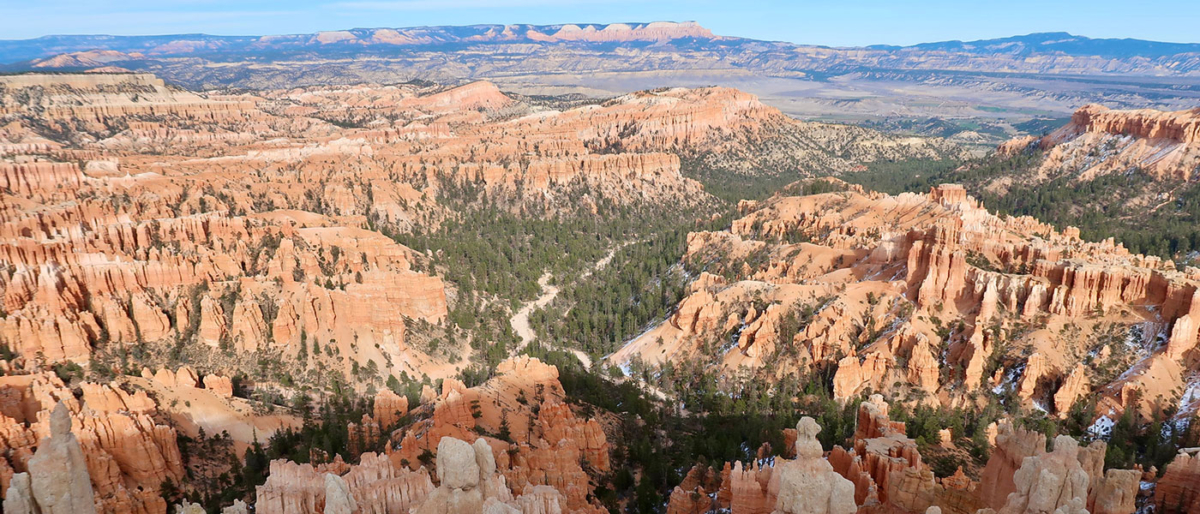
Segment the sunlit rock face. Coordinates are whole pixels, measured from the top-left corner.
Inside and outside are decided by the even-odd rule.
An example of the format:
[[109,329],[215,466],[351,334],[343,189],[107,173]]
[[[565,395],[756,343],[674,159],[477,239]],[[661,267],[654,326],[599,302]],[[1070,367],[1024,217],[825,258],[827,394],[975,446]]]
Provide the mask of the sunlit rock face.
[[1192,181],[1195,168],[1200,165],[1200,109],[1170,112],[1149,109],[1133,110],[1114,110],[1098,105],[1088,105],[1076,111],[1068,124],[1041,138],[1023,137],[1003,143],[997,150],[1001,155],[1014,155],[1034,149],[1044,150],[1046,155],[1035,171],[1035,179],[1069,174],[1083,181],[1136,169],[1160,181]]
[[700,360],[732,372],[743,366],[780,378],[832,367],[834,397],[845,400],[873,390],[910,403],[961,405],[982,399],[974,391],[1011,395],[1025,406],[1065,416],[1081,397],[1099,395],[1099,416],[1111,421],[1128,408],[1149,420],[1163,404],[1154,398],[1175,398],[1197,366],[1200,270],[1177,270],[1173,262],[1135,254],[1110,241],[1081,241],[1075,228],[1059,229],[1027,217],[1002,217],[991,214],[959,186],[941,185],[924,194],[883,195],[832,180],[801,182],[762,202],[744,201],[729,231],[690,233],[683,265],[698,267],[698,277],[672,316],[609,357],[610,363],[656,365]]
[[[668,512],[684,514],[711,512],[812,513],[840,512],[910,514],[1052,513],[1105,512],[1135,512],[1142,471],[1113,469],[1103,472],[1106,444],[1098,441],[1084,447],[1065,435],[1056,439],[1054,452],[1045,451],[1045,436],[1001,424],[987,465],[978,481],[968,478],[961,467],[952,475],[938,478],[923,460],[913,440],[905,436],[906,425],[888,419],[889,404],[877,394],[860,405],[855,430],[846,448],[838,444],[825,453],[814,437],[820,429],[811,418],[802,418],[794,432],[789,429],[784,438],[794,437],[796,460],[766,457],[748,464],[727,462],[720,473],[698,464],[670,496]],[[1178,478],[1159,482],[1168,487],[1166,496],[1190,498]],[[1185,458],[1175,469],[1180,474],[1190,463]]]
[[83,397],[78,401],[56,376],[47,374],[6,377],[0,385],[0,392],[5,398],[0,422],[5,458],[0,460],[0,485],[4,485],[6,512],[10,501],[18,513],[28,504],[29,512],[136,512],[163,513],[168,508],[159,491],[164,482],[182,480],[184,471],[174,428],[154,422],[157,406],[144,392],[130,394],[119,388],[87,383],[82,384]]
[[[594,487],[587,473],[609,472],[610,446],[598,421],[578,418],[565,401],[557,369],[532,358],[518,358],[500,363],[498,376],[473,389],[451,380],[444,381],[442,393],[435,393],[408,412],[424,420],[394,429],[386,454],[363,453],[359,464],[347,465],[338,460],[314,466],[281,460],[273,461],[267,482],[257,490],[256,511],[271,513],[298,512],[329,513],[330,490],[346,491],[361,511],[441,513],[472,512],[519,512],[532,514],[563,512],[603,513],[603,508],[589,499]],[[479,437],[477,433],[497,433],[507,424],[512,442],[489,437]],[[368,416],[361,425],[378,431],[380,420]],[[433,471],[422,464],[421,456],[427,452],[435,458]],[[380,407],[379,416],[394,416],[391,408]],[[329,481],[330,473],[341,478],[340,484]],[[340,495],[336,501],[346,505]],[[523,404],[518,398],[531,400]]]

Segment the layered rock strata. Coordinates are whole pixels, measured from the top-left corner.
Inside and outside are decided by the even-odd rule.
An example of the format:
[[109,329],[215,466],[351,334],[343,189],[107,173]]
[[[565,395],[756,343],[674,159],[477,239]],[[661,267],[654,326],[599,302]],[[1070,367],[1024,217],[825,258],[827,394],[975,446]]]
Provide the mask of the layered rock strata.
[[1003,155],[1014,155],[1036,149],[1044,151],[1046,155],[1037,168],[1035,178],[1044,179],[1065,175],[1074,176],[1080,181],[1088,181],[1100,176],[1138,170],[1162,181],[1195,181],[1195,170],[1200,164],[1200,109],[1170,112],[1147,109],[1137,110],[1113,110],[1100,105],[1087,105],[1076,111],[1068,124],[1041,138],[1025,137],[1004,143],[996,150]]
[[[925,194],[882,195],[835,181],[797,183],[789,191],[834,190],[805,196],[782,193],[762,202],[743,202],[729,231],[690,233],[684,264],[696,268],[697,279],[672,316],[609,357],[612,364],[641,363],[648,366],[696,360],[725,369],[769,367],[780,378],[832,367],[834,396],[845,400],[868,390],[885,392],[901,400],[951,406],[985,398],[972,391],[1010,392],[1025,406],[1065,415],[1081,397],[1099,397],[1098,414],[1112,419],[1130,407],[1148,419],[1185,386],[1185,378],[1200,365],[1197,349],[1200,271],[1151,257],[1134,255],[1111,241],[1083,242],[1074,228],[1059,230],[1030,218],[998,217],[985,210],[959,186],[942,185]],[[1122,338],[1131,342],[1132,352],[1113,344]],[[1097,373],[1098,366],[1116,373]]]

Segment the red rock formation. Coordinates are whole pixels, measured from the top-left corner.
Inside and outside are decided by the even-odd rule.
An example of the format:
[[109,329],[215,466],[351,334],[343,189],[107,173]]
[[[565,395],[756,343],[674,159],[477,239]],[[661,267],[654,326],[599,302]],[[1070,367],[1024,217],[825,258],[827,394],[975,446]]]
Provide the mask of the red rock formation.
[[1130,111],[1113,111],[1099,105],[1088,105],[1078,110],[1072,117],[1072,123],[1085,132],[1100,132],[1127,135],[1143,138],[1158,139],[1167,139],[1185,144],[1200,143],[1200,109],[1170,113],[1150,110]]
[[1093,485],[1089,493],[1088,504],[1088,511],[1093,514],[1117,514],[1135,512],[1137,508],[1137,499],[1140,489],[1141,472],[1137,470],[1126,470],[1110,469],[1101,477],[1097,478],[1093,475]]
[[404,416],[408,413],[408,398],[398,395],[386,389],[376,394],[374,401],[374,419],[383,428],[392,427]]
[[[361,455],[360,464],[351,467],[342,477],[359,508],[365,512],[405,512],[421,504],[434,488],[430,476],[423,468],[417,471],[395,468],[385,456],[368,453]],[[265,513],[324,513],[325,497],[325,469],[278,460],[272,462],[267,482],[256,490],[255,511]]]
[[1159,481],[1154,491],[1154,503],[1160,513],[1167,514],[1180,514],[1200,511],[1200,456],[1185,453],[1181,453],[1174,458],[1167,468],[1165,473]]
[[[1103,412],[1118,414],[1135,402],[1140,414],[1149,418],[1160,406],[1149,398],[1170,398],[1199,361],[1192,358],[1200,330],[1193,322],[1200,272],[1179,270],[1155,257],[1132,255],[1111,241],[1084,242],[1074,228],[1060,232],[1031,218],[998,217],[987,212],[958,185],[934,186],[928,194],[881,195],[830,179],[821,181],[827,193],[805,196],[777,195],[765,201],[740,203],[741,216],[727,231],[690,234],[685,262],[705,262],[710,274],[722,273],[726,279],[698,279],[669,322],[653,327],[608,358],[611,363],[624,364],[636,360],[655,367],[669,361],[707,360],[728,370],[769,368],[780,376],[833,368],[834,397],[845,401],[868,391],[883,392],[906,402],[949,405],[981,404],[986,400],[972,391],[1014,389],[1024,406],[1064,415],[1081,396],[1098,395]],[[1170,342],[1144,360],[1107,363],[1128,371],[1111,383],[1092,383],[1084,355],[1117,360],[1102,348],[1100,334],[1147,326],[1172,326]],[[1075,330],[1088,347],[1070,352],[1054,341],[1065,330]],[[723,345],[719,334],[738,333],[736,346]],[[787,325],[803,317],[801,329],[781,337]],[[818,181],[805,181],[790,188],[812,188]],[[723,349],[713,357],[712,345]]]
[[884,400],[882,395],[871,395],[868,400],[861,403],[858,410],[854,438],[858,440],[886,437],[894,435],[904,435],[906,430],[903,423],[891,421],[888,413],[889,406]]
[[217,375],[206,375],[203,381],[205,389],[212,391],[215,395],[226,398],[233,397],[233,385],[230,378]]
[[1036,173],[1040,177],[1047,177],[1066,172],[1077,175],[1081,180],[1090,180],[1095,177],[1137,168],[1159,179],[1189,181],[1194,168],[1200,161],[1200,109],[1170,112],[1146,109],[1140,110],[1111,110],[1099,105],[1087,105],[1073,113],[1071,122],[1039,140],[1028,137],[1016,139],[1003,144],[998,150],[1001,154],[1010,155],[1035,148],[1047,150],[1046,157]]
[[858,511],[853,497],[854,485],[835,471],[827,460],[822,458],[822,449],[815,437],[821,429],[812,418],[803,417],[797,425],[798,438],[796,446],[797,460],[779,463],[771,478],[771,489],[778,492],[774,512],[782,514],[851,514]]
[[[942,505],[954,512],[973,513],[978,503],[972,498],[974,483],[960,473],[941,484],[923,463],[914,442],[904,436],[905,428],[902,423],[892,422],[887,416],[888,405],[878,394],[860,406],[853,444],[849,451],[837,445],[822,461],[831,470],[846,480],[848,494],[860,512],[892,512],[897,513],[922,512],[933,505]],[[721,487],[715,497],[717,508],[741,512],[771,513],[779,498],[777,465],[771,465],[769,459],[761,459],[746,466],[739,462],[727,464],[721,475]],[[669,508],[672,512],[697,512],[713,504],[701,491],[710,491],[702,483],[707,468],[697,467],[689,475],[690,479],[672,492]],[[807,439],[798,426],[795,437],[797,455]],[[809,458],[821,456],[819,446],[807,449]]]
[[704,514],[716,508],[716,499],[712,494],[720,489],[721,478],[712,468],[697,464],[688,473],[682,483],[674,488],[670,496],[667,510],[668,514]]
[[1001,514],[1045,513],[1058,512],[1067,514],[1088,512],[1085,508],[1088,495],[1089,476],[1083,469],[1078,459],[1078,443],[1068,436],[1060,436],[1055,439],[1055,451],[1026,459],[1013,477],[1016,489],[1008,498],[1003,508],[997,512]]
[[[447,301],[442,280],[412,268],[425,258],[362,226],[384,224],[396,232],[438,224],[448,212],[435,201],[439,172],[453,169],[458,180],[480,180],[493,191],[531,190],[553,203],[565,201],[562,192],[584,185],[603,196],[625,202],[695,202],[704,199],[699,184],[680,175],[677,153],[683,147],[744,153],[749,142],[807,129],[741,91],[719,88],[642,92],[588,108],[536,112],[484,82],[451,88],[404,86],[319,87],[248,95],[197,95],[169,87],[150,75],[89,75],[3,77],[7,91],[54,92],[46,95],[6,95],[0,102],[0,117],[17,122],[5,127],[0,187],[9,193],[0,211],[0,260],[7,272],[0,284],[6,317],[0,320],[0,342],[38,362],[87,361],[98,342],[161,342],[182,335],[214,347],[248,353],[278,350],[285,357],[296,357],[302,334],[324,345],[336,341],[344,373],[373,361],[383,377],[432,369],[451,376],[456,367],[406,345],[408,318],[436,322],[447,316]],[[607,28],[602,34],[659,40],[662,34],[691,33],[695,27],[655,25]],[[82,135],[81,149],[62,150],[29,126]],[[341,128],[319,120],[332,119],[370,128]],[[845,129],[827,126],[821,130],[835,135]],[[749,140],[730,139],[731,133],[746,134]],[[492,117],[499,110],[518,115]]]
[[1063,384],[1054,395],[1054,407],[1063,417],[1069,412],[1072,406],[1078,399],[1086,394],[1089,387],[1089,382],[1087,376],[1087,372],[1088,368],[1081,363],[1076,366],[1067,377]]
[[[49,412],[61,400],[71,414],[72,430],[81,445],[94,493],[97,511],[103,513],[138,512],[165,513],[167,505],[160,495],[160,486],[168,480],[179,484],[184,477],[182,459],[177,446],[175,429],[157,424],[152,417],[156,411],[155,403],[142,391],[132,394],[116,386],[82,383],[83,399],[79,402],[55,375],[47,374],[0,377],[0,395],[5,399],[0,408],[0,452],[5,455],[3,470],[24,470],[30,457],[43,439],[50,435]],[[9,475],[0,475],[0,485],[7,489]]]
[[1008,421],[999,424],[995,444],[982,474],[978,490],[983,506],[998,510],[1004,506],[1009,494],[1017,490],[1013,477],[1026,458],[1041,455],[1045,450],[1045,436],[1039,433],[1027,431],[1019,427],[1015,427]]
[[421,453],[435,451],[440,441],[448,437],[466,440],[475,437],[477,427],[485,433],[499,433],[506,425],[513,442],[486,439],[493,448],[497,469],[517,497],[541,486],[549,486],[560,494],[563,508],[573,511],[589,511],[597,508],[587,500],[592,488],[586,469],[604,472],[610,469],[610,447],[603,429],[595,419],[584,420],[577,417],[564,398],[557,369],[532,358],[522,357],[508,360],[498,365],[496,377],[476,388],[467,388],[455,380],[444,380],[441,393],[429,399],[428,403],[412,411],[414,416],[431,416],[394,432],[391,439],[400,445],[389,456],[395,466],[414,468],[419,465]]
[[[773,468],[769,467],[760,467],[757,462],[752,463],[748,468],[744,468],[741,462],[735,462],[727,475],[723,473],[723,479],[720,496],[724,496],[729,498],[728,504],[731,512],[743,512],[755,514],[768,514],[772,512],[777,500],[777,492],[770,491],[768,487],[771,479]],[[723,500],[721,506],[726,504]]]
[[[880,395],[874,395],[859,406],[852,450],[847,452],[836,447],[828,458],[838,472],[855,483],[855,500],[860,505],[887,505],[908,510],[922,510],[933,503],[935,485],[932,472],[927,472],[914,441],[906,437],[904,424],[890,421],[888,414],[889,406]],[[902,495],[894,499],[889,496],[895,491]],[[892,480],[900,480],[902,484],[895,484]]]

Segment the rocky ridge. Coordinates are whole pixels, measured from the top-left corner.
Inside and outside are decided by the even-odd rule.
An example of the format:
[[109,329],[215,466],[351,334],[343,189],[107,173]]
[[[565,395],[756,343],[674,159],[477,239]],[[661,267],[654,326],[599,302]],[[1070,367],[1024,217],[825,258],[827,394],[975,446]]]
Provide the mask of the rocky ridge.
[[343,481],[348,498],[340,502],[356,504],[361,511],[435,513],[448,512],[603,512],[599,506],[588,501],[594,487],[590,474],[609,472],[610,447],[603,428],[596,419],[581,420],[565,402],[557,369],[532,358],[519,358],[502,363],[496,377],[473,389],[451,380],[444,381],[441,393],[428,390],[419,405],[409,412],[392,411],[388,392],[376,396],[376,415],[362,419],[366,435],[390,429],[379,421],[397,413],[422,420],[390,432],[386,454],[364,453],[359,464],[348,465],[338,460],[314,465],[274,460],[267,482],[257,490],[256,512],[270,513],[330,513],[330,476]]
[[690,234],[685,262],[698,277],[674,314],[608,358],[610,363],[656,366],[668,361],[705,363],[731,371],[743,366],[766,371],[768,376],[830,370],[835,398],[848,399],[870,390],[911,402],[950,406],[970,405],[979,389],[1010,395],[1027,408],[1039,408],[1064,416],[1080,397],[1096,398],[1098,416],[1115,417],[1130,407],[1147,420],[1168,405],[1185,405],[1180,395],[1196,365],[1197,270],[1176,270],[1173,262],[1132,254],[1112,241],[1084,242],[1073,228],[1060,231],[1030,218],[998,217],[987,212],[959,186],[943,185],[925,194],[883,195],[840,183],[822,181],[794,186],[793,190],[832,191],[798,197],[785,192],[763,202],[744,202],[730,230]]
[[[795,514],[802,513],[954,513],[975,514],[1016,513],[1133,512],[1140,485],[1140,470],[1110,470],[1101,476],[1106,445],[1100,441],[1081,449],[1075,440],[1063,435],[1056,439],[1054,451],[1045,452],[1045,436],[1003,425],[985,474],[978,483],[963,475],[961,467],[955,475],[940,479],[924,464],[913,440],[906,437],[904,424],[892,422],[887,417],[888,404],[877,394],[861,405],[850,449],[837,446],[825,453],[814,436],[821,430],[811,418],[802,418],[796,427],[796,460],[761,459],[748,464],[727,462],[718,479],[716,473],[698,465],[671,495],[668,512],[676,514],[715,512]],[[1011,462],[1013,455],[1027,453],[1015,469]],[[704,489],[701,483],[708,483],[711,490]]]
[[[365,28],[290,35],[246,36],[177,35],[126,37],[58,36],[41,40],[12,41],[0,48],[5,64],[26,60],[26,69],[69,69],[116,65],[133,67],[145,62],[171,66],[207,53],[227,58],[271,51],[291,57],[311,53],[329,60],[346,54],[379,56],[398,47],[424,58],[397,60],[408,65],[404,71],[436,72],[420,62],[432,55],[457,57],[455,65],[464,59],[444,50],[467,48],[477,53],[518,54],[519,60],[500,59],[506,72],[530,71],[533,65],[545,71],[556,50],[568,49],[584,56],[614,44],[657,64],[661,53],[675,52],[678,61],[697,61],[706,69],[752,70],[777,75],[853,70],[939,70],[1084,75],[1121,74],[1125,75],[1194,76],[1198,66],[1196,45],[1136,41],[1137,51],[1113,54],[1114,40],[1093,40],[1068,34],[1033,34],[991,41],[930,43],[908,47],[881,46],[838,48],[718,36],[695,22],[656,22],[642,23],[535,25],[526,24],[391,28]],[[605,70],[621,68],[608,62]]]
[[1012,140],[1000,146],[997,152],[1003,155],[1013,155],[1034,149],[1043,150],[1045,154],[1032,177],[1020,177],[1024,180],[1042,181],[1064,175],[1082,182],[1111,174],[1141,172],[1157,180],[1189,182],[1197,179],[1197,171],[1200,167],[1200,110],[1169,112],[1150,110],[1114,110],[1098,105],[1088,105],[1075,112],[1070,123],[1040,138],[1032,136]]

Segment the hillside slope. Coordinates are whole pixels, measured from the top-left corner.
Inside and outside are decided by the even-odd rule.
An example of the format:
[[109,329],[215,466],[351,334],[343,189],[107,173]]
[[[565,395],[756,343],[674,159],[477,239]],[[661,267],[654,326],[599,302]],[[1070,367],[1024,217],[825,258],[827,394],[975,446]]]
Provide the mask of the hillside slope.
[[730,377],[742,370],[767,382],[797,375],[830,380],[834,398],[850,399],[871,390],[916,404],[981,407],[998,399],[1010,408],[1037,409],[1066,418],[1082,402],[1087,425],[1097,418],[1117,419],[1127,408],[1148,419],[1165,414],[1194,415],[1179,394],[1192,383],[1200,358],[1196,351],[1200,270],[1176,270],[1172,262],[1133,254],[1114,243],[1081,241],[1077,228],[1056,229],[1031,218],[994,217],[959,186],[942,185],[925,194],[882,195],[841,182],[798,184],[764,202],[743,202],[730,230],[690,234],[684,264],[697,279],[669,319],[643,333],[608,359],[624,369],[716,367]]
[[1000,212],[1034,216],[1046,222],[1079,226],[1084,236],[1096,239],[1114,237],[1133,250],[1188,262],[1200,248],[1200,232],[1195,228],[1200,216],[1197,182],[1200,178],[1200,112],[1193,110],[1170,112],[1150,110],[1111,110],[1098,105],[1080,108],[1068,123],[1040,137],[1028,136],[1011,140],[999,146],[995,156],[927,179],[958,181]]

